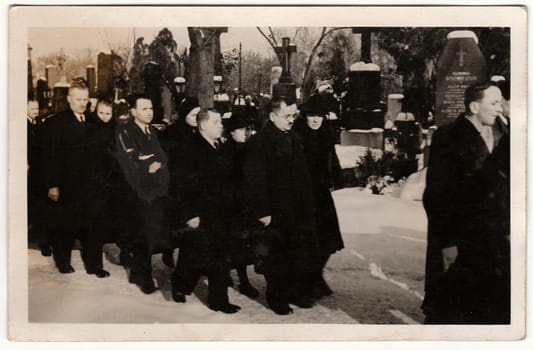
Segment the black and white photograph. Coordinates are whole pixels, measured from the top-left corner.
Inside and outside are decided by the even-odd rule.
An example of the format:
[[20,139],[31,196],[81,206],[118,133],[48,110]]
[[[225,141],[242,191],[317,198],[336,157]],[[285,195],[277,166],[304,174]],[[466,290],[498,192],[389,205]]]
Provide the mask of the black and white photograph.
[[[484,18],[478,18],[479,7],[456,7],[192,7],[51,7],[13,6],[9,15],[9,209],[8,250],[9,330],[11,340],[519,340],[525,335],[526,301],[526,11],[519,7],[483,7]],[[424,11],[426,19],[408,14]]]

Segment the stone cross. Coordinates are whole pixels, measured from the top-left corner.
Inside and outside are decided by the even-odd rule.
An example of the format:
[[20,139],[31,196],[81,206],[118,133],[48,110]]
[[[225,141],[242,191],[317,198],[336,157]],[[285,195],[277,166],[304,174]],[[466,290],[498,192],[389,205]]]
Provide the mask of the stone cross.
[[462,67],[464,66],[464,59],[466,55],[467,54],[465,50],[461,48],[457,53],[456,55],[459,57],[459,66]]
[[284,37],[282,40],[282,46],[276,48],[276,53],[283,69],[282,73],[282,77],[286,78],[290,78],[290,59],[292,53],[296,52],[296,45],[290,45],[290,38]]
[[355,27],[353,28],[352,29],[352,33],[355,34],[361,34],[361,61],[363,62],[370,63],[372,62],[371,55],[371,37],[373,28],[361,27]]

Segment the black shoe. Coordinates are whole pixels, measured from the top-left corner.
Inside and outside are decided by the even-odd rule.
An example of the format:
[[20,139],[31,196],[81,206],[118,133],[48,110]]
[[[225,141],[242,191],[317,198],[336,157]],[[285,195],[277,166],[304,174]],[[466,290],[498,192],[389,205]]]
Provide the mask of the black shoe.
[[75,272],[74,268],[70,265],[59,265],[57,267],[60,273],[64,274],[73,273]]
[[258,290],[251,285],[252,284],[246,283],[248,284],[240,284],[239,287],[239,292],[244,295],[248,296],[248,297],[253,299],[257,297],[259,294]]
[[141,290],[144,294],[151,294],[156,291],[158,290],[158,289],[153,282],[151,283],[147,283],[139,285],[139,284],[137,285]]
[[164,251],[162,255],[162,260],[164,264],[170,268],[174,268],[175,267],[173,255],[173,250],[167,250],[169,251]]
[[314,302],[310,297],[306,296],[301,296],[301,297],[289,299],[289,303],[297,306],[300,308],[311,308],[314,306]]
[[130,267],[131,265],[132,258],[130,254],[127,250],[121,250],[119,256],[119,264],[125,267]]
[[42,256],[48,257],[52,255],[52,252],[50,247],[48,246],[40,246],[40,251]]
[[185,294],[181,292],[174,288],[172,288],[172,296],[174,301],[178,303],[184,303],[186,302],[186,298]]
[[273,312],[279,315],[288,315],[293,313],[293,309],[287,304],[283,303],[269,303],[269,306]]
[[231,304],[232,303],[226,303],[228,304],[220,305],[210,305],[209,308],[214,311],[220,311],[227,314],[232,314],[237,312],[241,309],[239,306]]
[[102,278],[109,277],[110,275],[111,274],[107,271],[101,268],[99,268],[95,269],[87,270],[87,274],[93,274],[97,276],[95,277]]

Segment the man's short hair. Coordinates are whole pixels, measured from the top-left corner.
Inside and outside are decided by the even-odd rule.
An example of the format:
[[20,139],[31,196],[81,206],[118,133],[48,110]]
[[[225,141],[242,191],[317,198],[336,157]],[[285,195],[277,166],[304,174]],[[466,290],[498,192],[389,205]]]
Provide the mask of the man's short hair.
[[473,102],[480,101],[484,96],[484,91],[491,87],[496,86],[490,82],[480,82],[482,83],[477,83],[470,86],[466,89],[464,96],[464,100],[465,110],[466,114],[472,114],[470,108],[470,104]]
[[88,90],[87,81],[82,77],[77,77],[73,79],[72,79],[71,83],[69,87],[68,92],[70,95],[71,90],[75,89],[82,90]]
[[105,106],[112,108],[113,107],[113,103],[110,101],[106,99],[100,99],[97,103],[95,107],[95,111],[98,111],[98,108],[100,105]]
[[196,121],[198,126],[203,122],[208,120],[209,118],[209,112],[219,114],[219,112],[214,109],[210,108],[204,108],[206,107],[202,108],[201,108],[196,117]]
[[280,109],[282,103],[284,103],[287,105],[289,105],[286,98],[282,96],[280,97],[273,97],[270,102],[270,112],[274,112],[276,110]]
[[137,106],[137,101],[141,99],[149,100],[151,101],[150,97],[144,94],[133,94],[128,97],[128,103],[131,109],[132,108],[136,108]]

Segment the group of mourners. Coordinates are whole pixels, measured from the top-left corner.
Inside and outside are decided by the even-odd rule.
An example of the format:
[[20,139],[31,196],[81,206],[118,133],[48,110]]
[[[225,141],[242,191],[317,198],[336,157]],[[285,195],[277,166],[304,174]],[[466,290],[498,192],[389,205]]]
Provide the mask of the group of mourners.
[[[291,304],[308,309],[320,299],[333,293],[324,278],[323,271],[330,255],[344,247],[330,190],[342,186],[341,170],[334,146],[337,137],[324,120],[328,112],[320,96],[316,95],[300,106],[283,98],[271,98],[269,121],[257,133],[251,130],[249,117],[235,110],[229,119],[223,119],[215,110],[201,107],[196,97],[187,97],[178,104],[176,122],[161,131],[153,126],[154,109],[149,96],[131,95],[128,119],[117,118],[113,103],[100,99],[91,113],[89,106],[89,91],[83,80],[77,79],[71,85],[67,94],[69,108],[39,122],[37,101],[28,101],[28,200],[30,236],[37,242],[43,255],[52,256],[59,273],[72,273],[71,254],[76,238],[81,242],[81,255],[86,272],[100,278],[110,276],[103,266],[103,243],[114,242],[120,247],[119,264],[129,267],[129,282],[137,285],[143,293],[150,294],[157,290],[152,274],[152,255],[160,253],[165,264],[174,268],[171,278],[172,295],[175,302],[184,304],[202,276],[208,277],[208,308],[226,313],[235,313],[241,308],[228,300],[228,287],[233,285],[230,270],[236,269],[239,280],[238,291],[251,298],[258,298],[259,292],[249,281],[246,267],[253,264],[255,272],[265,276],[267,305],[278,315],[292,314]],[[178,255],[176,264],[174,258],[176,247]]]

